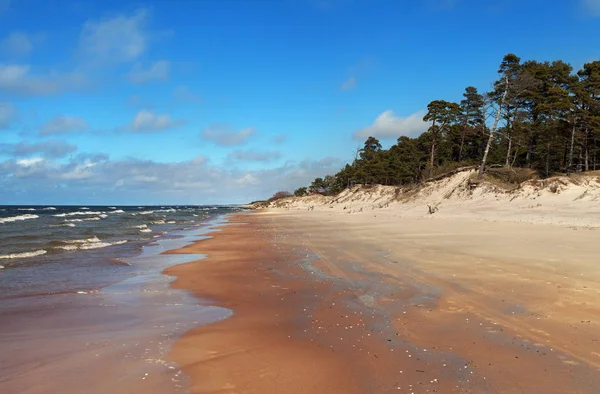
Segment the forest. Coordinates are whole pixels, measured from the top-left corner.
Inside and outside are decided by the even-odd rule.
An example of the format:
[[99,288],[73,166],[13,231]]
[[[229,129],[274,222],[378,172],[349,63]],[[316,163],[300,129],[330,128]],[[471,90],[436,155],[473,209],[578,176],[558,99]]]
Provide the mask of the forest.
[[571,65],[560,60],[550,62],[524,61],[514,54],[506,54],[500,65],[497,78],[489,92],[481,93],[473,86],[466,87],[461,102],[435,100],[429,103],[423,120],[429,124],[429,129],[416,138],[402,136],[388,149],[384,149],[376,138],[370,136],[356,153],[353,162],[345,165],[337,174],[315,179],[310,186],[297,189],[294,194],[300,196],[309,193],[334,194],[355,184],[401,185],[420,182],[458,167],[476,165],[480,176],[490,167],[529,168],[541,177],[600,169],[600,60],[587,63],[575,73]]

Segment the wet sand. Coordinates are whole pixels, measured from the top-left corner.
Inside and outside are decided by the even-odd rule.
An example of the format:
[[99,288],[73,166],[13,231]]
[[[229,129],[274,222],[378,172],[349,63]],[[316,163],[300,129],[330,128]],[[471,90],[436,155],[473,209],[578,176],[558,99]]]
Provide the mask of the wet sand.
[[138,274],[128,279],[96,290],[75,291],[19,298],[3,299],[0,305],[0,394],[86,393],[90,394],[167,393],[186,393],[188,382],[178,365],[167,360],[166,356],[174,339],[192,327],[225,318],[231,314],[229,310],[212,307],[199,307],[195,298],[186,293],[169,288],[170,278],[161,273],[165,267],[196,259],[202,256],[160,256],[160,252],[182,246],[191,241],[201,239],[195,235],[188,238],[159,241],[158,245],[146,247],[143,255],[126,260]]
[[181,249],[174,253],[207,253],[207,259],[170,268],[166,273],[179,277],[172,286],[192,290],[196,296],[235,311],[231,318],[205,326],[195,327],[176,342],[170,356],[191,377],[191,393],[299,393],[332,392],[355,393],[422,392],[493,393],[595,393],[600,385],[600,269],[595,261],[600,251],[595,230],[525,224],[476,222],[456,219],[401,219],[371,215],[353,215],[283,211],[237,215],[212,238]]

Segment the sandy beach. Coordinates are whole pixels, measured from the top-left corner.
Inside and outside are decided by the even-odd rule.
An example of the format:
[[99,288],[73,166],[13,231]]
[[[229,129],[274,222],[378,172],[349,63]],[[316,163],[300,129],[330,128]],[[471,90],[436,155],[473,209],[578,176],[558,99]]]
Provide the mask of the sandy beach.
[[600,269],[595,265],[599,250],[595,229],[564,226],[438,217],[401,218],[383,211],[352,215],[339,212],[273,209],[245,215],[234,215],[214,236],[173,253],[207,253],[206,259],[169,268],[167,274],[179,277],[172,286],[193,291],[201,300],[234,310],[234,316],[218,323],[196,327],[176,341],[170,356],[191,379],[191,393],[300,393],[329,392],[372,393],[400,392],[515,393],[595,393],[600,385],[600,346],[598,340]]

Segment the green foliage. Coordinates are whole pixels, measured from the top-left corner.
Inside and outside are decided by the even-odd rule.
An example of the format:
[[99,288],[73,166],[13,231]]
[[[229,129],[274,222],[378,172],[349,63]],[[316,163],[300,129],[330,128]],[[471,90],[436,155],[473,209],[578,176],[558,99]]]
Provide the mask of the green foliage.
[[284,198],[291,197],[292,195],[290,192],[286,191],[278,191],[268,200],[269,202]]
[[[353,162],[344,166],[337,174],[315,179],[308,189],[310,193],[333,195],[355,184],[373,184],[396,185],[415,183],[465,165],[475,165],[481,162],[490,133],[485,120],[499,115],[500,122],[492,137],[486,165],[492,166],[487,177],[508,184],[514,184],[534,175],[549,176],[554,173],[600,169],[600,60],[585,64],[576,74],[570,65],[560,60],[551,62],[524,61],[512,53],[503,58],[498,71],[499,76],[491,91],[482,96],[473,86],[466,87],[460,104],[439,99],[429,102],[424,120],[430,123],[429,129],[416,138],[400,136],[395,144],[386,150],[373,135],[367,139]],[[506,91],[506,96],[501,109],[502,97]]]
[[300,187],[294,191],[294,196],[299,197],[305,196],[307,193],[308,192],[307,187]]

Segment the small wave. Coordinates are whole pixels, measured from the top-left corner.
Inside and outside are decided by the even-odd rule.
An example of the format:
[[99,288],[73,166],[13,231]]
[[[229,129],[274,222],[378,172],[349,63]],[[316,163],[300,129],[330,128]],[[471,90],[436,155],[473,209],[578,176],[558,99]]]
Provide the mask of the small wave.
[[142,225],[133,226],[130,228],[143,229],[147,228],[147,225],[146,224],[142,224]]
[[33,208],[17,208],[18,211],[34,211],[37,209]]
[[61,242],[69,244],[78,244],[94,242],[101,242],[99,238],[95,236],[90,238],[85,239],[73,240],[69,240],[61,241]]
[[138,213],[138,214],[143,215],[153,214],[156,211],[151,210],[149,211],[143,211]]
[[109,216],[105,214],[101,214],[98,216],[102,219],[106,218]]
[[97,212],[91,211],[85,212],[77,211],[75,212],[65,213],[53,215],[53,216],[58,217],[64,217],[82,215],[99,215],[105,213],[103,212]]
[[22,215],[13,217],[4,218],[0,218],[0,224],[12,222],[21,221],[31,219],[36,219],[40,217],[38,215],[30,214],[24,214],[26,215]]
[[104,242],[95,236],[91,238],[78,240],[73,240],[61,241],[67,245],[56,246],[56,248],[68,251],[81,250],[85,250],[101,248],[116,245],[126,244],[127,240],[118,241],[112,242]]
[[152,221],[151,224],[163,224],[167,223],[163,220],[160,220],[156,221]]
[[74,218],[76,219],[67,219],[64,221],[69,222],[82,222],[83,220],[84,219],[80,219]]
[[56,210],[56,208],[54,207],[47,207],[43,208],[43,210]]
[[0,269],[4,269],[5,267],[2,265],[0,265]]
[[147,233],[152,232],[152,230],[148,228],[144,228],[146,229],[141,229],[140,232]]
[[43,255],[47,253],[47,251],[42,249],[30,252],[16,253],[5,255],[0,255],[0,259],[7,259],[26,258],[33,257]]
[[125,213],[124,211],[119,209],[120,210],[115,210],[109,213]]
[[170,224],[176,224],[176,221],[168,221],[165,223]]
[[80,207],[81,210],[89,210],[89,208],[87,207]]
[[107,208],[112,209],[114,210],[118,208],[114,207],[111,206]]

